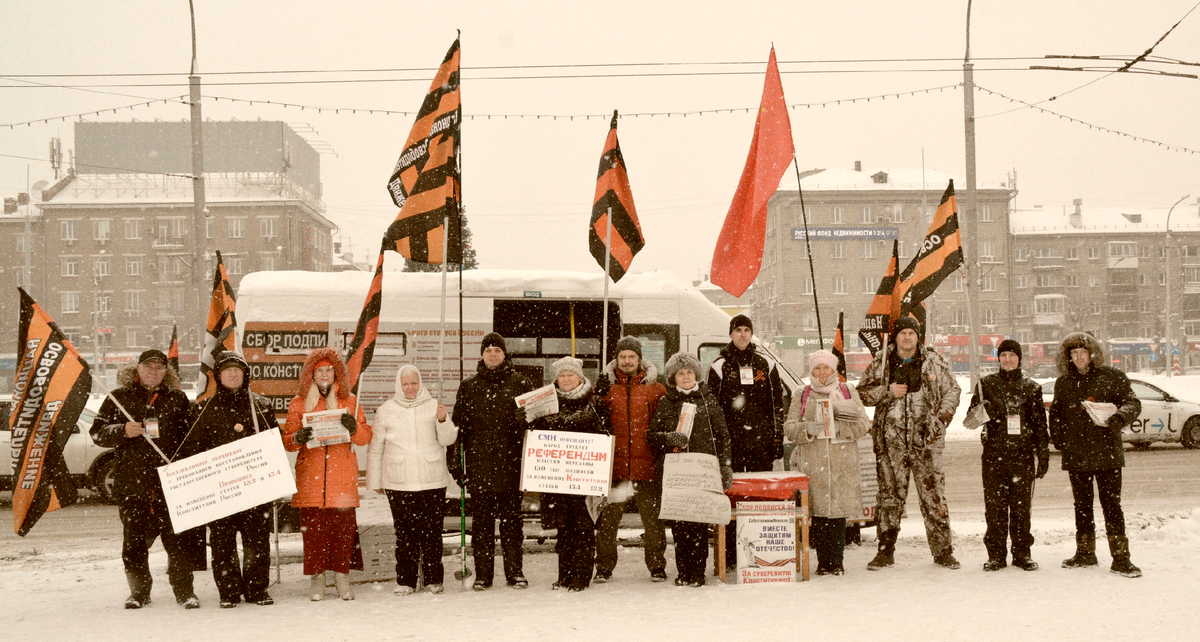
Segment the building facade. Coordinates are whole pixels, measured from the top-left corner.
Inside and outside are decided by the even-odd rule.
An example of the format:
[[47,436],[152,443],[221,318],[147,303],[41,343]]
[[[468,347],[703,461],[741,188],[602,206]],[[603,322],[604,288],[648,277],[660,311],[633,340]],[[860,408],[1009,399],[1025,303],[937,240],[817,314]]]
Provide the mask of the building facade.
[[[834,168],[804,172],[801,179],[808,229],[805,233],[800,190],[781,187],[770,200],[762,271],[749,294],[758,336],[775,343],[788,365],[802,366],[803,356],[819,346],[818,317],[813,299],[814,283],[820,310],[819,327],[826,349],[831,345],[840,312],[844,313],[846,353],[865,350],[856,336],[891,256],[894,241],[898,241],[900,269],[907,265],[923,240],[941,197],[953,177],[940,171],[914,169],[863,169],[857,162],[854,170]],[[977,187],[977,244],[981,266],[981,289],[976,299],[983,333],[1001,332],[1011,324],[1009,297],[1009,205],[1016,191],[1006,185],[982,184]],[[961,272],[947,279],[927,301],[930,330],[936,335],[968,334],[965,280]],[[965,225],[960,201],[960,225]],[[811,246],[812,271],[807,252]]]

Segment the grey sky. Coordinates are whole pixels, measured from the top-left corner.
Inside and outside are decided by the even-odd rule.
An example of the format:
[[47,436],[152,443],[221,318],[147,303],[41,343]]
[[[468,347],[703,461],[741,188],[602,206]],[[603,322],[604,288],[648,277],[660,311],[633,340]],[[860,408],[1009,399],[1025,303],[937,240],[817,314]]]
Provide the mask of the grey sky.
[[[463,126],[464,199],[482,266],[598,270],[586,249],[586,225],[608,118],[543,120],[511,116],[671,112],[757,107],[769,46],[775,45],[789,105],[900,93],[960,84],[966,2],[605,2],[601,3],[385,2],[197,2],[198,54],[206,95],[324,107],[415,111],[441,58],[461,28],[464,114],[469,118]],[[6,27],[0,62],[0,125],[75,114],[185,94],[190,52],[187,2],[9,2],[0,7],[0,23]],[[1166,206],[1190,191],[1190,217],[1200,192],[1200,157],[1094,130],[981,93],[977,94],[979,179],[994,183],[1017,171],[1019,207],[1060,207],[1077,197],[1088,206]],[[753,109],[736,113],[623,119],[618,130],[648,246],[633,263],[634,270],[668,269],[689,278],[705,270],[744,161],[753,127]],[[1100,74],[1026,70],[1034,57],[1055,54],[1132,56],[1142,52],[1194,6],[1196,0],[1059,2],[978,0],[973,8],[972,47],[978,86],[1035,104],[1099,78]],[[919,167],[923,148],[926,166],[955,174],[964,172],[962,89],[790,111],[800,167]],[[205,118],[278,120],[311,126],[338,154],[321,157],[327,215],[342,227],[358,252],[373,252],[394,212],[384,186],[413,118],[206,101]],[[1121,73],[1040,106],[1085,122],[1200,151],[1200,80]],[[6,197],[24,189],[27,163],[35,180],[50,178],[45,149],[53,135],[72,148],[70,120],[0,130],[0,154],[38,159],[0,158],[0,190]],[[219,82],[264,81],[269,77],[219,75],[231,71],[378,69],[420,69],[405,73],[280,75],[283,81],[405,77],[411,82],[218,86]],[[1154,50],[1156,55],[1200,63],[1200,9]],[[173,83],[170,87],[15,88],[17,74],[113,74],[168,73],[168,77],[26,78],[51,85]],[[185,105],[159,105],[92,116],[91,120],[180,120],[188,117]],[[484,67],[669,62],[749,64],[480,70]],[[788,61],[887,60],[939,58],[930,62],[797,63]],[[494,76],[608,75],[609,77],[495,80]],[[752,73],[631,77],[627,74],[729,72]],[[1200,74],[1200,66],[1158,65],[1157,69]]]

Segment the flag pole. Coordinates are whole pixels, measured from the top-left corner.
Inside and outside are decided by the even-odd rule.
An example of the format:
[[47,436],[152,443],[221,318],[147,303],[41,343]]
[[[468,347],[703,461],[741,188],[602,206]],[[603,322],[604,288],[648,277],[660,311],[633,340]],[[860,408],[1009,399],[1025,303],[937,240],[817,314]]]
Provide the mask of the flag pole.
[[602,336],[602,344],[600,350],[600,371],[603,372],[607,364],[607,356],[606,351],[607,345],[608,311],[609,289],[611,254],[612,220],[611,222],[612,208],[610,205],[607,209],[606,223],[605,260],[603,283],[604,281]]
[[439,366],[438,389],[437,401],[441,404],[444,385],[443,380],[445,343],[444,339],[446,323],[446,300],[448,269],[449,219],[449,212],[444,213],[443,226],[443,236],[441,282],[441,300],[438,362]]
[[793,149],[793,164],[796,171],[798,192],[801,206],[802,219],[805,232],[806,253],[808,257],[815,313],[817,318],[818,334],[820,349],[824,350],[823,337],[819,307],[817,295],[817,289],[814,266],[811,249],[811,241],[809,237],[809,233],[807,221],[807,213],[804,204],[800,173],[799,171],[797,158]]

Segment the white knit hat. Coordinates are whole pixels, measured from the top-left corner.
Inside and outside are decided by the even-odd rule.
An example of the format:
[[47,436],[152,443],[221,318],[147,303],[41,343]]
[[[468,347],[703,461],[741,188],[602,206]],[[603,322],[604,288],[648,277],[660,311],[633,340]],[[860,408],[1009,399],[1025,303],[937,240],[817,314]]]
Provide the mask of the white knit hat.
[[562,372],[571,372],[577,375],[581,381],[586,380],[582,367],[583,363],[581,359],[569,357],[564,357],[554,362],[551,366],[555,380]]
[[809,354],[808,358],[809,370],[810,374],[817,365],[826,365],[836,372],[838,367],[838,359],[833,353],[827,350],[818,350]]

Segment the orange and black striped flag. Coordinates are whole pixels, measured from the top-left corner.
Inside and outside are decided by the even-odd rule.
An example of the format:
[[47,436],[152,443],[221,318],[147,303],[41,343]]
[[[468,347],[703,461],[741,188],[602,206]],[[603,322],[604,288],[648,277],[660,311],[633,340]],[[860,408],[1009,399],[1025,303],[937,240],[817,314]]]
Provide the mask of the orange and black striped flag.
[[[427,263],[462,263],[462,246],[459,207],[461,200],[461,177],[457,159],[460,148],[461,109],[459,80],[460,48],[457,38],[438,69],[388,183],[388,190],[393,201],[400,211],[385,233],[384,244],[410,260]],[[448,233],[447,257],[443,257],[443,246]]]
[[382,286],[385,245],[380,251],[376,267],[353,338],[346,354],[347,373],[351,384],[351,393],[357,395],[360,379],[360,374],[368,368],[372,360],[377,338],[382,299]]
[[881,280],[859,332],[859,337],[874,356],[884,347],[885,335],[890,333],[894,323],[899,317],[900,303],[896,293],[898,262],[898,239],[893,244],[893,252],[884,276]]
[[847,381],[847,371],[844,346],[844,313],[839,311],[839,318],[832,348],[832,352],[837,360],[837,371],[839,376],[839,380],[843,382]]
[[924,310],[917,310],[919,304],[932,294],[945,278],[963,265],[964,260],[956,206],[954,187],[952,179],[943,195],[923,242],[916,256],[899,275],[897,285],[897,296],[900,300],[900,314],[905,315],[911,314],[921,320],[924,329]]
[[179,370],[179,351],[177,330],[177,326],[173,325],[171,342],[167,353],[168,361],[168,366],[178,374]]
[[[618,115],[615,109],[600,162],[588,237],[591,254],[603,269],[608,264],[608,274],[615,283],[626,274],[633,259],[645,244],[633,200],[626,167],[618,141],[617,130]],[[609,214],[611,210],[611,246],[605,242],[609,237]],[[609,253],[612,260],[606,260]]]
[[63,450],[86,403],[91,386],[90,368],[47,313],[22,289],[18,289],[21,300],[17,363],[13,389],[13,407],[9,420],[13,463],[12,480],[12,502],[15,533],[24,537],[45,512],[56,510],[75,501],[76,491],[63,456]]
[[217,261],[213,277],[213,286],[200,364],[201,385],[205,388],[199,398],[204,399],[216,393],[218,384],[215,369],[216,358],[221,352],[230,351],[241,352],[236,337],[236,328],[237,324],[235,315],[236,297],[219,251],[216,251]]

